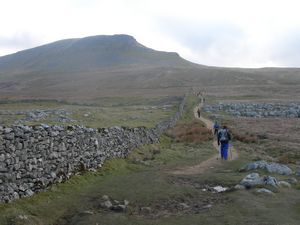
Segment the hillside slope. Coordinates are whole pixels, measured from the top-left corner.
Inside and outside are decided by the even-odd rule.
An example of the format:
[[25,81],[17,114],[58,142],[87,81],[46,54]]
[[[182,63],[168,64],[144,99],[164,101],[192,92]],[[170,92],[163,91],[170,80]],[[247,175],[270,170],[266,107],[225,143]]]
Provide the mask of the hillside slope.
[[124,35],[114,35],[112,36],[104,35],[62,40],[27,50],[22,51],[6,56],[0,58],[0,71],[15,72],[21,73],[25,71],[30,72],[38,71],[43,73],[60,72],[73,72],[102,69],[107,67],[137,65],[184,65],[189,63],[178,56],[178,53],[163,52],[154,50],[146,47],[138,43],[132,36]]
[[296,68],[288,68],[282,69],[276,68],[250,69],[210,67],[192,63],[182,58],[176,53],[157,51],[146,47],[137,42],[133,37],[126,35],[101,35],[83,38],[63,40],[19,52],[6,56],[0,57],[0,99],[55,99],[78,100],[93,100],[105,96],[144,96],[181,95],[192,87],[205,88],[213,93],[225,90],[229,90],[235,94],[250,88],[249,93],[268,88],[278,85],[288,85],[287,90],[291,90],[290,86],[300,85],[300,70]]

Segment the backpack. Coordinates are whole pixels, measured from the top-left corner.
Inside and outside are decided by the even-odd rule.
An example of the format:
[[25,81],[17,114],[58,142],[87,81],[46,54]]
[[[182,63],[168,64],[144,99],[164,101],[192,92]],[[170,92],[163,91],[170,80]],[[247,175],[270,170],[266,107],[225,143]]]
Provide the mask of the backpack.
[[229,141],[228,132],[226,129],[221,129],[219,132],[219,140],[222,141],[220,142]]
[[214,129],[219,129],[219,125],[218,124],[214,124]]

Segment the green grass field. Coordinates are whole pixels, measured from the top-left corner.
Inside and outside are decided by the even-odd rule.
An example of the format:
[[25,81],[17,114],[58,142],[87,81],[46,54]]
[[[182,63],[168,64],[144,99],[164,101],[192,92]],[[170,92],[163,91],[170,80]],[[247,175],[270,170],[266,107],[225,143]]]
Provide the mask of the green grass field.
[[[0,124],[8,126],[12,125],[16,120],[21,119],[25,120],[22,124],[32,125],[44,123],[52,125],[59,124],[67,125],[76,124],[94,128],[116,126],[116,125],[120,126],[135,127],[140,126],[151,127],[159,122],[167,119],[176,112],[181,98],[175,97],[162,97],[149,99],[141,98],[100,98],[92,104],[77,103],[73,103],[61,101],[47,100],[36,100],[14,101],[4,101],[0,102],[0,111],[1,115],[0,120]],[[28,113],[35,110],[52,111],[45,118],[33,120],[28,120]],[[67,119],[64,123],[60,121],[65,118]],[[64,111],[61,116],[60,111]]]

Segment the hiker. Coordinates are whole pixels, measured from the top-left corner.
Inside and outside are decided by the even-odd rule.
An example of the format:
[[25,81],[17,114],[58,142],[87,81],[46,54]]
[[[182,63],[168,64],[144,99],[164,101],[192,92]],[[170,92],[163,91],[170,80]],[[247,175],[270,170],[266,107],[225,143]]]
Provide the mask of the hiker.
[[214,136],[217,136],[218,132],[218,131],[220,127],[217,121],[216,120],[213,126]]
[[228,158],[228,154],[229,142],[231,139],[231,135],[228,130],[227,127],[228,126],[223,126],[218,132],[218,146],[222,145],[220,150],[221,154],[221,158],[225,160],[229,159]]
[[198,117],[199,118],[200,118],[201,112],[200,108],[199,107],[197,111]]

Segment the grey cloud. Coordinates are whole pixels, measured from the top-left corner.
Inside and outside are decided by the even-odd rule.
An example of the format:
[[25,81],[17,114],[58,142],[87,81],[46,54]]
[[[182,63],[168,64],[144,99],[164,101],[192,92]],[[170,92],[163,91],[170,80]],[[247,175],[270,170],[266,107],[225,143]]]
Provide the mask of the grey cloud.
[[190,49],[197,57],[196,62],[211,65],[225,65],[229,63],[229,65],[233,62],[238,62],[241,58],[241,56],[249,53],[250,49],[247,48],[246,43],[247,36],[241,28],[233,24],[220,21],[210,22],[203,22],[168,19],[164,18],[157,22],[161,30],[161,32],[174,39],[178,43],[186,48]]
[[223,22],[197,23],[197,21],[180,21],[165,19],[161,19],[162,22],[158,22],[162,32],[166,33],[182,44],[191,48],[205,51],[210,48],[214,46],[218,43],[225,41],[229,41],[233,42],[237,40],[243,39],[245,35],[242,30],[238,27],[232,24]]
[[272,42],[270,54],[270,58],[279,64],[283,66],[295,67],[299,67],[300,63],[300,32],[296,30],[294,30],[284,34],[280,37],[278,38],[274,38],[274,41]]
[[230,66],[259,65],[263,65],[271,61],[273,65],[293,67],[299,67],[300,63],[300,28],[291,30],[278,36],[269,36],[269,45],[261,46],[260,48],[249,40],[247,34],[239,27],[233,24],[220,21],[210,22],[187,21],[165,18],[164,18],[157,22],[161,32],[172,38],[181,45],[191,50],[195,55],[194,61],[203,64],[221,66]]

